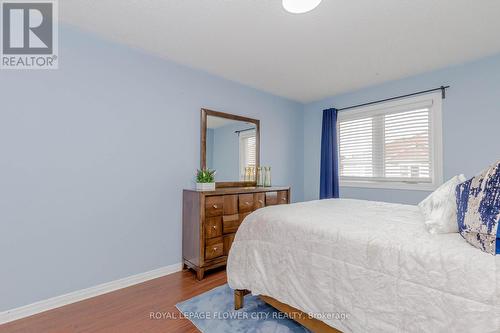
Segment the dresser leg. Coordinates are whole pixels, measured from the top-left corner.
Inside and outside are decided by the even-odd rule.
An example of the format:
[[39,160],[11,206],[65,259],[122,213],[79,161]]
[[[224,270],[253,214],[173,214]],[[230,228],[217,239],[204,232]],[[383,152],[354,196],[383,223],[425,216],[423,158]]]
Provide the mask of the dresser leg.
[[205,270],[203,268],[199,268],[196,273],[196,277],[198,281],[199,279],[199,281],[203,279],[204,277]]

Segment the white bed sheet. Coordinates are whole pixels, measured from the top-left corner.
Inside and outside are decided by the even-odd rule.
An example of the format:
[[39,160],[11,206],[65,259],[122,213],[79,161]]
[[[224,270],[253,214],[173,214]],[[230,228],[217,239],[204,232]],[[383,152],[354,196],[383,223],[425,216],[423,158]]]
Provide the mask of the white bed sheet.
[[[347,332],[500,332],[500,310],[498,306],[500,257],[484,253],[465,242],[459,234],[429,234],[425,228],[423,217],[416,206],[347,199],[332,199],[269,207],[258,210],[247,217],[238,230],[229,255],[227,268],[228,282],[232,289],[250,289],[254,295],[267,295],[307,313],[320,314],[322,320],[331,326]],[[348,319],[338,320],[331,314],[346,314]]]

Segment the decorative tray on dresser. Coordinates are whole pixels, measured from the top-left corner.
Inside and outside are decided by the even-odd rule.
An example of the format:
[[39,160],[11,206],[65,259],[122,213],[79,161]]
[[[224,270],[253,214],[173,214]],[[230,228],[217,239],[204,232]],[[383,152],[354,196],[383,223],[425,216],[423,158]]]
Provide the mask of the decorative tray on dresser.
[[290,203],[290,187],[229,187],[207,192],[201,192],[193,190],[183,190],[183,260],[184,268],[190,268],[196,271],[197,280],[201,280],[207,270],[226,265],[228,254],[238,227],[247,215],[256,210],[266,206]]

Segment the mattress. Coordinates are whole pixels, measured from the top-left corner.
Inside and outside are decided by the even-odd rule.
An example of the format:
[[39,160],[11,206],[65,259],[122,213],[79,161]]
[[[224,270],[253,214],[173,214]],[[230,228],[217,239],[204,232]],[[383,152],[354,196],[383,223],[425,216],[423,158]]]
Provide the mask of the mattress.
[[262,208],[248,216],[239,228],[229,254],[227,269],[229,287],[236,289],[248,289],[255,295],[267,295],[307,313],[344,332],[500,332],[500,309],[497,301],[499,297],[500,257],[485,253],[470,245],[458,234],[429,234],[425,229],[423,217],[416,206],[347,199],[333,199]]

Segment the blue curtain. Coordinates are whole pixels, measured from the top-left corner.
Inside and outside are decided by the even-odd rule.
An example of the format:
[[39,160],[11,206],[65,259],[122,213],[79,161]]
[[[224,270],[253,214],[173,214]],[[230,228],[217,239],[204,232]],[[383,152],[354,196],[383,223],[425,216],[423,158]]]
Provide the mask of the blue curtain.
[[322,129],[321,152],[320,186],[320,199],[335,198],[339,198],[339,185],[338,162],[337,128],[337,109],[332,108],[323,111]]

